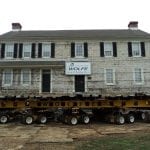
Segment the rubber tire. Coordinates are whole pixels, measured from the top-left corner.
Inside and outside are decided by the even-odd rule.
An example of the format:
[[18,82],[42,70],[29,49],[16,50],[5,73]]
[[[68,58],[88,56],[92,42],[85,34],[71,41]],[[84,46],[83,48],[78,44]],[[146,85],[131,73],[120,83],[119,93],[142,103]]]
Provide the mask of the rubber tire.
[[[33,122],[33,116],[31,115],[27,115],[23,116],[23,120],[22,118],[24,124],[29,125],[31,125]],[[30,119],[30,120],[29,121],[29,119]]]
[[149,123],[150,121],[150,114],[147,112],[145,112],[145,119],[143,121],[147,123]]
[[47,122],[47,117],[45,115],[42,115],[38,116],[38,122],[41,124],[46,124]]
[[132,124],[133,123],[135,122],[135,116],[132,114],[127,115],[127,119],[126,117],[128,123]]
[[[5,124],[9,121],[9,119],[8,115],[7,115],[3,114],[5,115],[0,115],[0,123]],[[5,120],[4,121],[4,119],[5,119]]]
[[147,113],[143,112],[141,114],[141,119],[144,120],[145,120],[146,116],[146,114]]
[[76,116],[72,116],[68,117],[68,123],[71,125],[77,125],[78,124],[78,120]]
[[116,123],[119,125],[123,125],[125,122],[125,117],[123,115],[119,114],[120,115],[116,115]]
[[90,122],[90,117],[87,115],[83,115],[81,118],[81,122],[85,124],[89,124]]

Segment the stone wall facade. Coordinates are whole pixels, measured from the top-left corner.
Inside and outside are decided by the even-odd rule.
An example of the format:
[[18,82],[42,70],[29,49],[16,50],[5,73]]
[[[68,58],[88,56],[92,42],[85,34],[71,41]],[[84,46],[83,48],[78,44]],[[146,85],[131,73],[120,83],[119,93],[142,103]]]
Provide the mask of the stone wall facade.
[[[74,75],[65,75],[65,66],[61,67],[54,66],[46,68],[42,67],[36,68],[30,68],[30,65],[27,69],[31,69],[31,83],[27,86],[23,86],[20,80],[21,72],[22,68],[9,68],[13,70],[13,82],[11,86],[3,86],[3,70],[6,68],[1,68],[0,73],[0,95],[3,96],[8,95],[12,96],[23,95],[33,95],[31,96],[45,95],[54,97],[65,96],[73,96],[77,94],[82,94],[85,96],[95,95],[110,96],[122,95],[125,96],[130,95],[134,95],[135,93],[139,93],[150,94],[150,41],[142,39],[137,41],[145,43],[145,49],[146,57],[128,57],[128,47],[127,43],[135,41],[137,40],[132,39],[126,40],[115,40],[107,42],[117,42],[117,57],[100,57],[100,40],[76,40],[52,41],[48,40],[43,42],[54,42],[55,44],[55,58],[49,58],[44,61],[54,61],[77,62],[91,62],[91,75],[85,75],[85,92],[79,93],[75,93],[75,82]],[[88,42],[88,58],[71,58],[71,42]],[[42,77],[41,73],[45,68],[50,70],[51,81],[50,86],[51,84],[50,93],[43,93],[41,89],[42,85]],[[114,69],[115,75],[115,83],[112,85],[107,85],[105,82],[105,69]],[[134,68],[141,68],[143,75],[143,82],[140,84],[136,84],[134,81]],[[38,41],[31,41],[29,42],[34,43]],[[33,59],[39,60],[43,59],[35,58]],[[42,42],[44,41],[39,41],[38,42]]]

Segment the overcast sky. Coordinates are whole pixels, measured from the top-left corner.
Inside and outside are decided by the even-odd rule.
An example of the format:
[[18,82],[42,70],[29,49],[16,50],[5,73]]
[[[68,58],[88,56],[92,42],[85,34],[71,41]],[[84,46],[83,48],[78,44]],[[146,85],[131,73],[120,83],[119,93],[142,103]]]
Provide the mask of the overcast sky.
[[7,32],[11,30],[11,22],[20,22],[24,30],[54,30],[75,29],[126,29],[129,21],[139,21],[139,29],[146,31],[150,33],[150,0],[0,0],[0,34]]

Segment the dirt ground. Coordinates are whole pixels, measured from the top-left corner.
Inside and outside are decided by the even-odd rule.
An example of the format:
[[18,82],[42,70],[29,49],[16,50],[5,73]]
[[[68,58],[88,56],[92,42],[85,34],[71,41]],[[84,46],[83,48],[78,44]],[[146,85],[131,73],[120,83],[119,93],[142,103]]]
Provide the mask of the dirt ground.
[[143,131],[150,132],[150,124],[146,123],[138,123],[121,125],[109,124],[99,122],[91,123],[87,125],[81,124],[74,126],[70,126],[65,124],[53,122],[49,122],[48,124],[44,125],[35,124],[31,125],[24,125],[20,123],[16,123],[0,124],[0,150],[36,150],[71,150],[75,149],[75,145],[82,141],[87,140],[93,139],[99,137],[109,136],[109,135],[128,134],[128,135],[133,134],[137,132]]

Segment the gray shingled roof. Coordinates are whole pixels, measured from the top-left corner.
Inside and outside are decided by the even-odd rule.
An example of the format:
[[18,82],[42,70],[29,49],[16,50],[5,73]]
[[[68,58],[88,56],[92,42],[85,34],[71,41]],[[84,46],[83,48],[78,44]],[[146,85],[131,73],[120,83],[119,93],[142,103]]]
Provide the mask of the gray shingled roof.
[[32,60],[28,61],[18,61],[12,60],[14,61],[0,61],[0,68],[5,68],[3,67],[7,68],[5,67],[21,68],[26,67],[31,68],[35,68],[50,67],[58,67],[63,66],[65,65],[65,61],[30,61]]
[[140,30],[135,30],[127,29],[125,30],[68,30],[44,31],[23,31],[11,31],[0,36],[0,40],[27,40],[25,39],[32,40],[43,40],[47,39],[54,40],[64,40],[72,39],[70,40],[77,39],[103,39],[126,39],[135,38],[139,39],[142,38],[146,39],[150,39],[150,34]]

